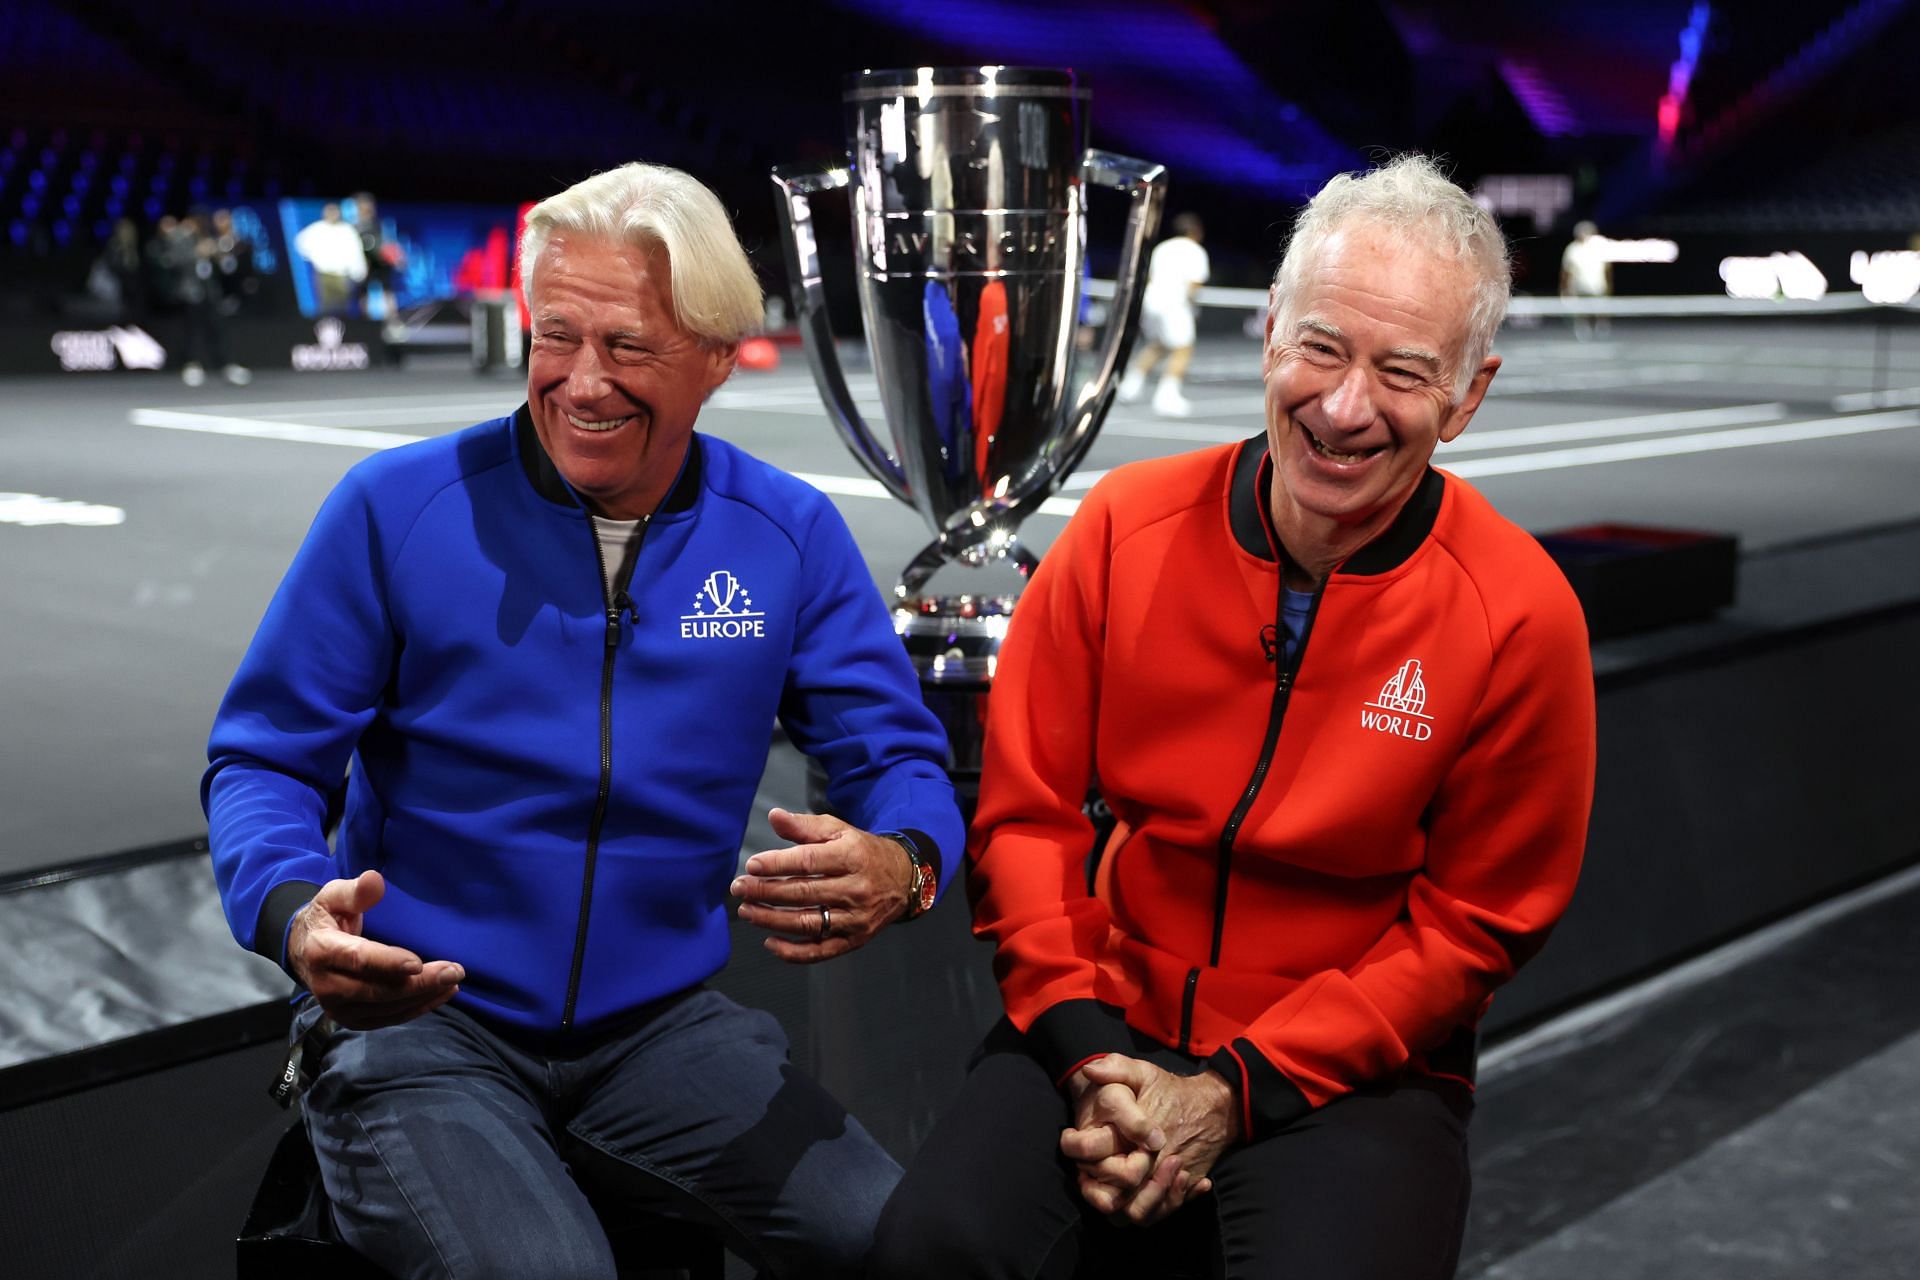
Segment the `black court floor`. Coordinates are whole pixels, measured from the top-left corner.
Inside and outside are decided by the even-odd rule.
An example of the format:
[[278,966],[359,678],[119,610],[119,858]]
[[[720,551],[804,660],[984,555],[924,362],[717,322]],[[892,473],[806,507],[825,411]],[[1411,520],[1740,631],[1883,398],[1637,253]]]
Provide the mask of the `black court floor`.
[[[1920,931],[1920,887],[1909,874],[1862,891],[1493,1050],[1486,1064],[1474,1137],[1477,1192],[1463,1275],[1514,1280],[1602,1277],[1888,1277],[1920,1275],[1920,1006],[1912,1001],[1911,939]],[[517,384],[442,366],[333,376],[262,373],[250,387],[188,389],[159,377],[14,381],[0,393],[0,877],[203,832],[196,791],[210,715],[281,573],[330,485],[367,453],[511,410],[523,396]],[[1617,325],[1608,340],[1580,343],[1549,327],[1503,334],[1506,363],[1472,429],[1438,458],[1533,531],[1604,521],[1733,532],[1751,563],[1775,566],[1766,598],[1742,599],[1727,625],[1758,626],[1853,590],[1846,607],[1920,595],[1920,569],[1878,550],[1920,532],[1920,336],[1861,323]],[[778,372],[739,375],[706,406],[700,426],[813,481],[845,512],[879,585],[888,586],[928,532],[862,473],[829,427],[805,369],[793,354]],[[1125,462],[1252,435],[1262,423],[1256,344],[1219,338],[1204,343],[1188,387],[1195,416],[1171,421],[1136,406],[1117,406],[1082,470],[1022,534],[1043,551],[1096,475]],[[1792,569],[1856,549],[1860,573]],[[871,379],[854,376],[863,409],[878,420]],[[279,978],[235,973],[235,992]],[[56,999],[34,1016],[66,1017]],[[217,907],[200,930],[218,935]],[[113,998],[81,991],[82,1006]]]
[[[332,376],[262,373],[249,388],[186,388],[160,375],[11,381],[0,389],[0,847],[0,875],[195,834],[203,828],[195,792],[210,715],[269,596],[330,485],[368,452],[508,411],[523,398],[519,384],[442,368]],[[1474,424],[1438,461],[1482,488],[1507,515],[1536,532],[1605,520],[1734,532],[1749,553],[1920,519],[1920,329],[1897,330],[1887,351],[1869,324],[1615,326],[1611,340],[1575,343],[1561,330],[1512,330],[1502,337],[1506,363]],[[779,371],[739,374],[709,402],[699,425],[825,488],[849,520],[879,584],[887,587],[928,536],[917,516],[865,476],[830,427],[803,364],[792,351]],[[1221,338],[1204,343],[1187,386],[1196,415],[1171,421],[1138,406],[1117,406],[1081,469],[1022,535],[1044,550],[1087,485],[1114,465],[1254,434],[1263,423],[1256,343]],[[872,379],[854,376],[854,390],[877,425]]]

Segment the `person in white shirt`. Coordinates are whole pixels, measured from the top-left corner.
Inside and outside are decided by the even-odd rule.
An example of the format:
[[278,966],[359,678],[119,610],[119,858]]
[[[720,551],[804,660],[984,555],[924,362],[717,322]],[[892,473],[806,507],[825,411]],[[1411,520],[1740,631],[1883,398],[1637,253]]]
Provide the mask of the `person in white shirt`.
[[1141,333],[1145,343],[1123,380],[1119,393],[1123,403],[1138,401],[1153,370],[1164,357],[1167,363],[1153,396],[1152,407],[1162,416],[1190,416],[1193,407],[1183,393],[1184,378],[1192,356],[1196,332],[1196,294],[1210,275],[1209,256],[1203,246],[1204,230],[1200,218],[1190,212],[1177,215],[1172,224],[1174,234],[1153,249],[1142,307]]
[[[1575,225],[1572,239],[1563,253],[1560,280],[1560,293],[1563,298],[1599,298],[1611,296],[1611,259],[1608,253],[1609,241],[1598,234],[1596,225],[1591,221],[1581,221]],[[1607,318],[1575,315],[1572,320],[1575,337],[1583,340],[1597,333],[1604,337],[1609,329]]]
[[360,236],[355,226],[344,221],[339,203],[330,202],[323,206],[321,220],[305,227],[295,237],[294,248],[310,265],[314,273],[320,314],[341,314],[346,311],[356,286],[367,277],[368,267]]

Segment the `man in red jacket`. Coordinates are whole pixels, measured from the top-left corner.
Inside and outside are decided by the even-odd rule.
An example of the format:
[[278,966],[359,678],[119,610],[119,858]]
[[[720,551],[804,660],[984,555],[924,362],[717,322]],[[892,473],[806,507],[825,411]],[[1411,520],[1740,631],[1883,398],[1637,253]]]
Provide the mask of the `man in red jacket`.
[[[1232,1276],[1441,1277],[1452,1273],[1465,1223],[1475,1030],[1493,990],[1537,951],[1569,901],[1583,850],[1594,768],[1594,698],[1583,616],[1569,586],[1535,541],[1430,458],[1470,422],[1501,362],[1489,349],[1509,298],[1507,248],[1495,223],[1424,157],[1405,157],[1364,176],[1335,178],[1303,212],[1273,286],[1264,365],[1267,431],[1251,441],[1118,469],[1093,490],[1028,587],[1001,652],[969,867],[977,934],[992,938],[1007,1016],[988,1037],[957,1103],[929,1138],[882,1219],[878,1272],[1033,1277],[1067,1275],[1120,1249],[1124,1273],[1164,1274],[1154,1247],[1176,1239],[1189,1263],[1211,1237]],[[1092,783],[1117,820],[1090,876],[1096,834],[1081,805]]]

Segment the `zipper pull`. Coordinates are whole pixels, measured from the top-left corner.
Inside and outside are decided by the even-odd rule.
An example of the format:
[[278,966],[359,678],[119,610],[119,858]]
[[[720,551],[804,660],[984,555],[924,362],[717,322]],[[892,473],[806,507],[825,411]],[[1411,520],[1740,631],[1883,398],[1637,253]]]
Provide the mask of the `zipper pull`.
[[[640,621],[637,605],[627,588],[623,586],[619,591],[612,606],[616,614],[624,609],[629,615],[631,622],[637,627]],[[640,517],[638,538],[633,548],[633,554],[636,559],[651,523],[652,513],[645,513]],[[630,566],[628,570],[629,579],[638,566]]]
[[605,641],[605,646],[610,649],[616,647],[618,643],[620,630],[620,610],[617,604],[608,609],[606,616]]

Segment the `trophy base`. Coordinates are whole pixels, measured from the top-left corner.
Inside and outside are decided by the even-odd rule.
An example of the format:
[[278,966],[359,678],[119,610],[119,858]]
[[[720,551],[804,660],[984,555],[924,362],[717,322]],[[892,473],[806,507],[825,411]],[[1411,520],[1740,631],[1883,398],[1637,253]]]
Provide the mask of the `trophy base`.
[[[990,694],[1000,646],[1017,598],[1010,595],[904,595],[892,610],[896,631],[902,638],[919,676],[922,698],[946,732],[950,752],[947,770],[963,820],[971,826],[979,797]],[[1090,783],[1084,808],[1095,835],[1087,862],[1089,887],[1115,819],[1096,783]],[[807,773],[808,804],[814,812],[830,812],[824,771],[809,759]]]
[[[923,701],[941,724],[949,745],[948,773],[964,818],[970,822],[976,804],[984,751],[989,696],[1000,645],[1017,598],[1011,595],[902,595],[893,604],[892,619],[917,673]],[[815,812],[829,812],[823,770],[808,761],[808,803]]]
[[976,788],[984,749],[988,700],[1000,648],[1017,596],[960,594],[956,595],[909,595],[895,602],[893,621],[919,676],[923,700],[945,729],[951,751],[949,771],[957,786]]

